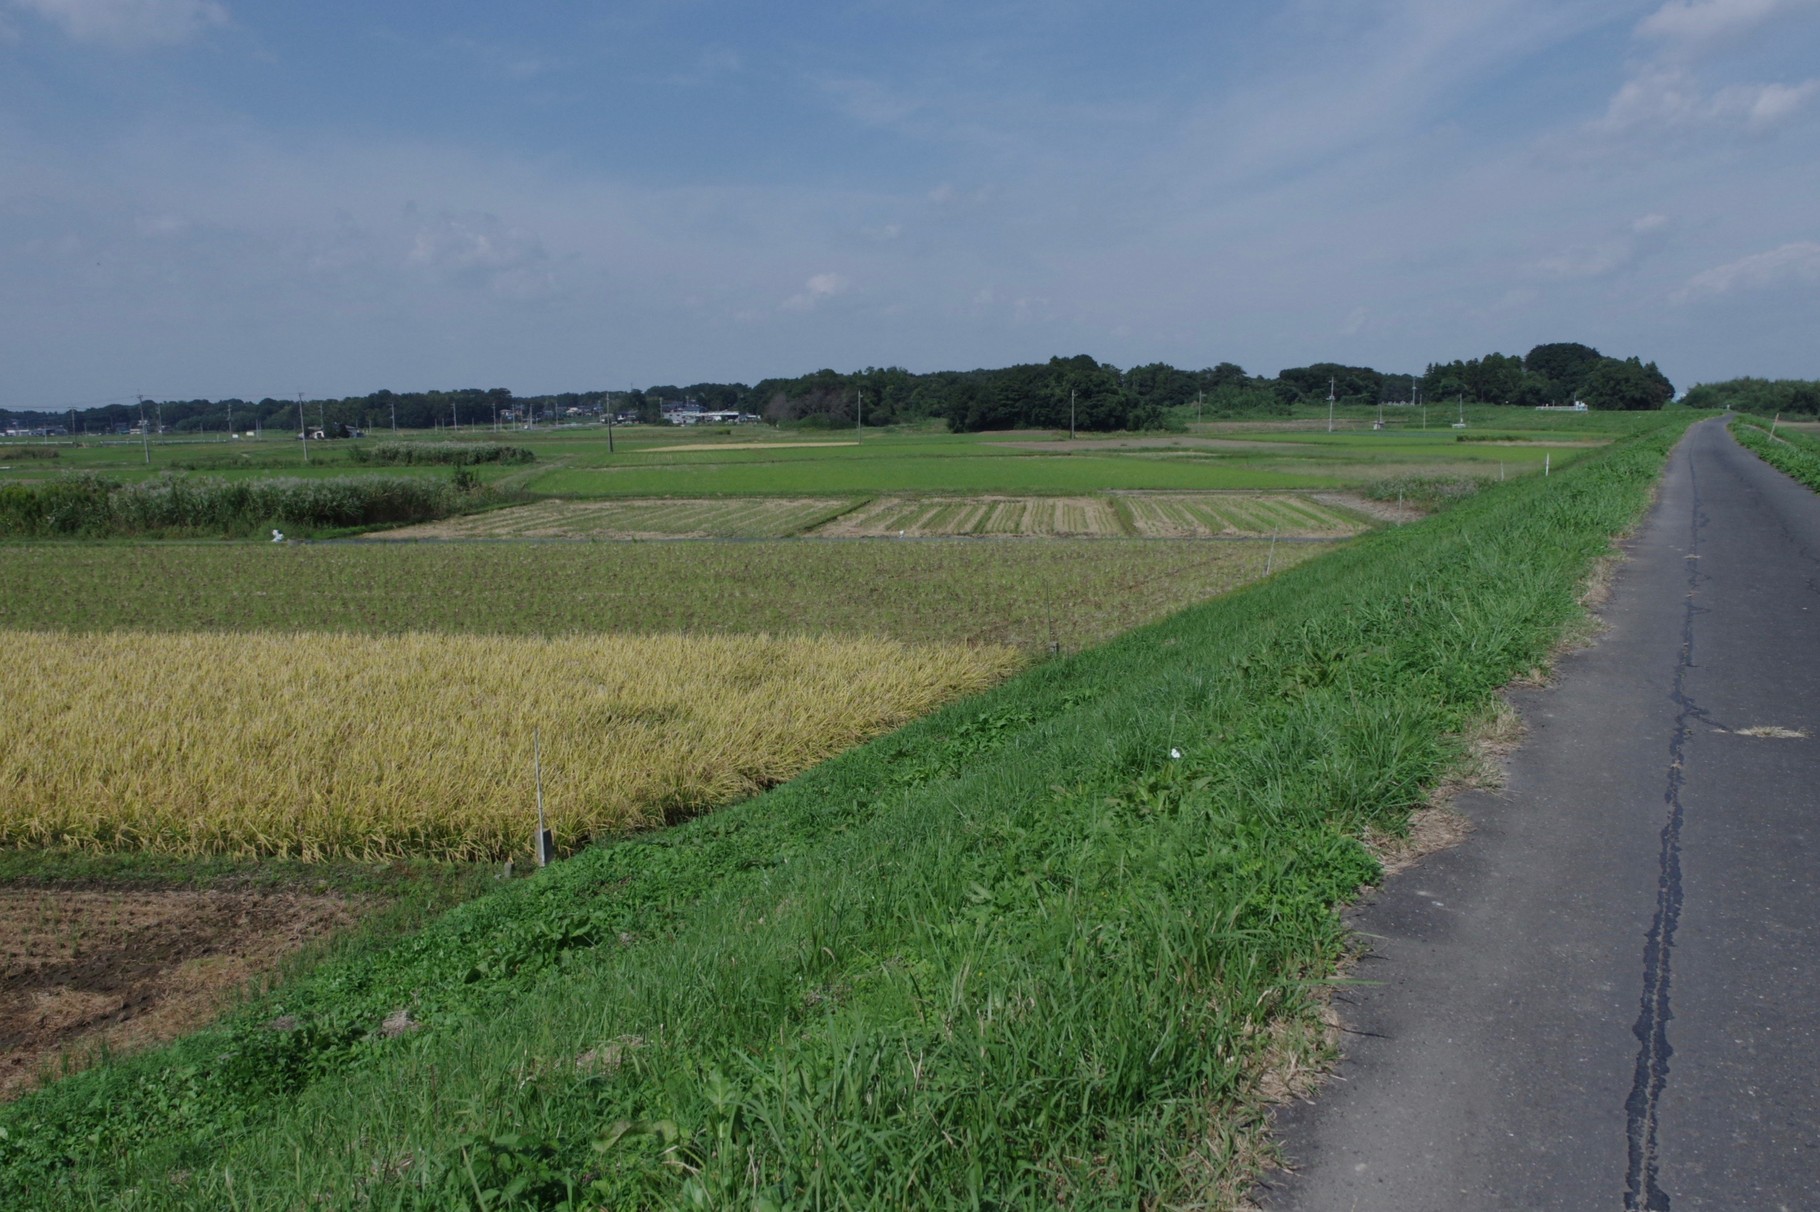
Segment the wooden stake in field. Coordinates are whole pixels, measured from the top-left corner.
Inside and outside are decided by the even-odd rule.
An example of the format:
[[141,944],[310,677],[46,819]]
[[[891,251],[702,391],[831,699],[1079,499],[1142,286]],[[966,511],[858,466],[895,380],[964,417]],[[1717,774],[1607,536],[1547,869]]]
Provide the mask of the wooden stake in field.
[[539,867],[547,866],[553,856],[553,838],[546,826],[541,775],[540,730],[534,729],[534,770],[537,816],[536,858]]

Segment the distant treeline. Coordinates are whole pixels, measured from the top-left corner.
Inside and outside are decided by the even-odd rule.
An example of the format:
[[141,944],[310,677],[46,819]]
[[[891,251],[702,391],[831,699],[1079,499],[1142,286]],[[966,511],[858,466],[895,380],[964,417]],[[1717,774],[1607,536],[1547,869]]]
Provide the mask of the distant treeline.
[[[1001,368],[919,374],[894,366],[844,373],[826,369],[793,378],[772,378],[755,383],[706,383],[521,397],[504,388],[393,393],[304,401],[300,414],[297,400],[147,401],[144,415],[170,432],[222,432],[232,428],[366,430],[491,427],[497,421],[544,423],[608,413],[649,422],[661,421],[665,405],[694,404],[705,410],[750,413],[771,422],[815,426],[885,425],[941,418],[955,431],[1068,425],[1095,432],[1164,426],[1172,412],[1192,405],[1208,416],[1287,413],[1297,405],[1333,398],[1347,405],[1455,400],[1510,405],[1571,404],[1576,398],[1600,409],[1658,409],[1674,397],[1673,387],[1652,362],[1608,357],[1584,344],[1540,344],[1522,357],[1494,353],[1470,360],[1430,364],[1420,376],[1324,362],[1285,369],[1273,378],[1251,374],[1230,361],[1194,371],[1159,362],[1124,369],[1081,355]],[[0,420],[31,426],[68,424],[73,414],[77,432],[107,432],[139,422],[142,407],[134,403],[66,413],[0,411]]]
[[1726,408],[1771,417],[1779,413],[1820,415],[1820,380],[1771,380],[1746,377],[1715,383],[1698,385],[1688,391],[1684,401],[1691,407],[1722,409]]

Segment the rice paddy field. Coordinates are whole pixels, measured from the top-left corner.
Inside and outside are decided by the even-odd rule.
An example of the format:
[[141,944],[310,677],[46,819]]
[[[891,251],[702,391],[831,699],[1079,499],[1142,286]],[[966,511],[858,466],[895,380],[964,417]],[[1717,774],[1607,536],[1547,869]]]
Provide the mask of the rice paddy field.
[[552,639],[415,633],[373,638],[321,633],[181,634],[123,631],[66,643],[44,633],[0,632],[0,646],[31,658],[0,663],[7,743],[0,755],[0,846],[54,846],[372,861],[409,857],[485,861],[529,853],[539,744],[548,825],[565,853],[596,836],[661,825],[743,798],[957,697],[993,686],[1023,662],[1004,646],[912,645],[887,640],[608,635]]
[[699,500],[667,499],[645,500],[583,501],[545,500],[532,504],[379,532],[372,537],[387,539],[502,539],[581,538],[621,539],[718,538],[755,539],[788,537],[809,531],[853,508],[859,500],[835,498],[726,498]]

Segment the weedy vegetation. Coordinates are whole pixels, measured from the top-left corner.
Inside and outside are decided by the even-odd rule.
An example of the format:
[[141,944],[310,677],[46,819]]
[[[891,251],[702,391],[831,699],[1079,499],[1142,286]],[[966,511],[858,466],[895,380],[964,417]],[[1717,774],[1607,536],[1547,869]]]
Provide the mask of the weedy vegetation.
[[99,1065],[0,1109],[0,1203],[18,1207],[758,1208],[955,1206],[1112,1208],[1233,1203],[1251,1178],[1270,1066],[1314,1034],[1316,990],[1331,975],[1345,935],[1335,908],[1377,873],[1361,833],[1396,829],[1460,757],[1459,736],[1494,711],[1499,686],[1542,663],[1579,612],[1580,580],[1641,511],[1680,426],[1670,417],[1556,475],[1488,486],[1420,523],[1374,533],[1325,558],[1022,675],[845,754],[770,792],[676,827],[600,846],[448,913],[415,936],[332,958],[169,1050]]
[[56,480],[0,485],[0,538],[75,538],[192,536],[247,537],[274,526],[326,530],[424,521],[488,503],[495,494],[471,478],[458,476],[454,481],[399,477],[274,478],[232,479],[168,476],[132,483],[85,474]]

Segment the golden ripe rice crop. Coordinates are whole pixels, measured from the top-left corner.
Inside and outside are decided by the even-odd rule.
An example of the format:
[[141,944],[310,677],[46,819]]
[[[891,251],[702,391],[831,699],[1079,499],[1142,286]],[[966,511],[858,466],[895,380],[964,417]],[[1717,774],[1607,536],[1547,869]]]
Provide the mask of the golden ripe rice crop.
[[1009,674],[1021,659],[1010,648],[907,644],[881,640],[658,635],[543,638],[417,634],[377,637],[324,633],[70,635],[0,632],[8,656],[0,675],[0,842],[290,856],[495,858],[528,852],[534,827],[533,731],[540,735],[547,817],[560,848],[572,847],[595,835],[654,825],[736,800]]

